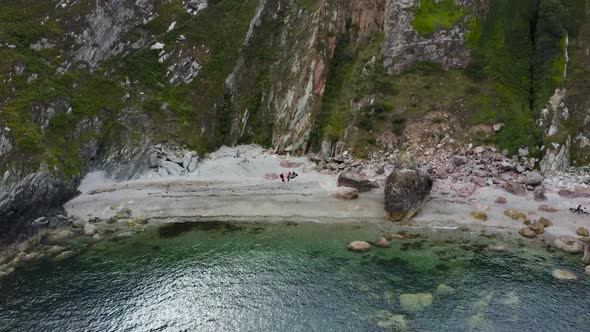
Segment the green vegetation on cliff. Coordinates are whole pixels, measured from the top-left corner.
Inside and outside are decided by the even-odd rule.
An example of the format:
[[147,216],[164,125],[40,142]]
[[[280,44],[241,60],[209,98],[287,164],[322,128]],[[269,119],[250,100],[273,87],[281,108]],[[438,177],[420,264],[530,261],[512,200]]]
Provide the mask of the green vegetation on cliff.
[[441,0],[437,1],[431,0],[421,0],[412,22],[413,27],[420,35],[430,35],[439,30],[452,28],[458,24],[465,16],[465,11],[464,7],[456,5],[455,0]]

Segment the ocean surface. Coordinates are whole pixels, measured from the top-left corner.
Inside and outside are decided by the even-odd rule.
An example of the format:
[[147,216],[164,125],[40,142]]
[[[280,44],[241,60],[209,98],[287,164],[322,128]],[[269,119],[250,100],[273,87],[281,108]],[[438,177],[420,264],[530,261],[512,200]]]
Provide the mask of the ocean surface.
[[[523,240],[507,240],[455,231],[417,232],[422,235],[410,240],[393,240],[391,249],[373,249],[364,255],[350,252],[345,249],[352,240],[372,240],[390,231],[388,225],[256,224],[201,223],[197,224],[174,224],[151,229],[134,238],[113,242],[107,241],[85,247],[73,258],[60,262],[48,260],[23,268],[0,282],[0,331],[590,331],[590,278],[584,276],[580,257],[556,253],[525,244]],[[576,281],[557,281],[550,275],[553,268],[569,269],[579,275]],[[504,252],[494,252],[486,248],[490,244],[503,244],[508,249]]]

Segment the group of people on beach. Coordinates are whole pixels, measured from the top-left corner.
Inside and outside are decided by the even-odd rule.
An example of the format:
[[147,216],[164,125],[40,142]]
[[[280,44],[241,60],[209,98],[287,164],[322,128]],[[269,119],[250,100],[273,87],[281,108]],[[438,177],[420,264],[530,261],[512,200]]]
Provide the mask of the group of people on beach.
[[581,205],[579,205],[575,208],[571,208],[569,209],[571,213],[578,214],[588,215],[590,214],[584,207],[583,209]]
[[295,171],[291,172],[287,172],[289,173],[286,175],[283,173],[280,174],[281,181],[284,182],[285,182],[286,179],[289,183],[291,179],[295,179],[298,175]]

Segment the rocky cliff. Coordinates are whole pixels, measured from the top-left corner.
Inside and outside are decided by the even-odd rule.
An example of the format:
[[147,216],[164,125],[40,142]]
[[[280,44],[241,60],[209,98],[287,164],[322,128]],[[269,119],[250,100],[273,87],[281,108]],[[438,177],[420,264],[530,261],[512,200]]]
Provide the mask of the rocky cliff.
[[75,194],[79,179],[91,168],[105,169],[117,178],[133,178],[149,169],[149,158],[157,144],[203,153],[225,144],[253,142],[291,153],[320,152],[328,156],[346,150],[363,158],[376,151],[406,150],[423,155],[434,149],[459,147],[465,143],[494,143],[512,153],[522,145],[529,146],[532,154],[543,159],[542,170],[548,172],[590,163],[589,46],[590,21],[587,17],[589,5],[586,0],[357,0],[104,0],[7,0],[0,3],[0,229],[5,234],[28,217],[57,206]]

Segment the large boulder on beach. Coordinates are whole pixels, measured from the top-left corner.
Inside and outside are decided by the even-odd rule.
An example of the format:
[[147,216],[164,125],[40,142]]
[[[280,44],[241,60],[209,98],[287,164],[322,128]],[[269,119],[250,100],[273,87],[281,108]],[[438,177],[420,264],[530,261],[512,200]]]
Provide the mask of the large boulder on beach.
[[359,195],[359,191],[355,188],[347,187],[338,187],[334,193],[333,196],[338,199],[343,200],[350,200],[357,199]]
[[389,215],[391,220],[397,221],[408,220],[415,216],[425,203],[432,189],[433,181],[431,177],[424,171],[414,164],[407,164],[398,168],[390,174],[386,181],[385,190],[385,209]]
[[527,185],[534,186],[540,185],[543,182],[544,178],[541,174],[535,171],[526,174],[522,182]]
[[558,249],[568,253],[576,254],[577,253],[581,253],[584,249],[584,245],[582,242],[575,238],[570,236],[561,236],[554,241],[554,246]]
[[347,246],[348,250],[356,252],[365,252],[370,250],[370,245],[368,242],[364,241],[353,241]]
[[377,188],[380,186],[374,181],[372,181],[356,173],[350,172],[343,172],[339,175],[337,183],[339,187],[340,186],[355,188],[360,192],[367,192],[375,188]]
[[590,236],[590,233],[588,229],[584,227],[579,227],[576,232],[576,234],[583,237],[587,237]]

